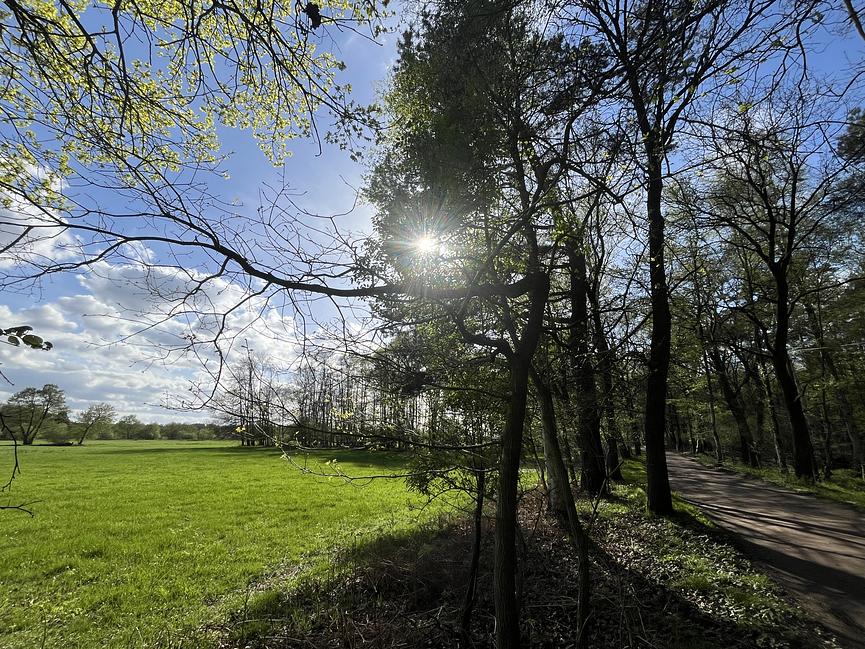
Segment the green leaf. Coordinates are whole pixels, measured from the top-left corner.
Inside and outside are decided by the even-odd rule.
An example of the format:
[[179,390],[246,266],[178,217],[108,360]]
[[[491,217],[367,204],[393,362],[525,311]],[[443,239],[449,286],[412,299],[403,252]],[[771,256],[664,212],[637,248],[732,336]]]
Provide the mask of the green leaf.
[[22,337],[22,341],[27,345],[33,348],[40,348],[44,345],[44,340],[40,337],[36,335],[29,334]]

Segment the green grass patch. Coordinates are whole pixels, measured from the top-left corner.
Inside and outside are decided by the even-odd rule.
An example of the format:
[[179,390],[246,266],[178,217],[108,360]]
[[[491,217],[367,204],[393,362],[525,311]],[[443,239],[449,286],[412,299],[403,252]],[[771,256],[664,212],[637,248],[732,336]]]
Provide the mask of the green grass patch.
[[[407,491],[402,480],[381,480],[362,485],[304,474],[288,465],[276,449],[241,448],[232,442],[91,442],[82,447],[31,447],[21,450],[22,475],[15,480],[9,502],[37,500],[34,518],[12,511],[0,512],[0,646],[11,649],[38,646],[77,647],[207,646],[206,624],[220,621],[242,604],[251,584],[292,566],[303,572],[326,571],[334,548],[360,544],[384,534],[412,530],[437,515],[432,509],[418,510],[421,500]],[[325,462],[337,459],[340,469],[351,476],[399,472],[405,459],[397,454],[327,451],[310,455],[310,465],[331,469]],[[10,447],[0,447],[0,462],[11,463]]]
[[794,647],[800,646],[831,647],[835,645],[812,627],[793,604],[786,599],[771,579],[759,571],[729,542],[729,538],[697,508],[673,494],[675,514],[669,518],[652,516],[646,512],[645,465],[637,460],[628,460],[622,465],[624,483],[615,485],[609,502],[602,501],[598,507],[597,536],[610,555],[616,557],[625,568],[674,593],[702,614],[747,633],[757,646]]
[[[646,495],[644,486],[647,480],[645,462],[638,460],[632,459],[624,461],[621,468],[624,482],[614,486],[613,493],[618,496],[624,498],[630,506],[637,505],[646,511]],[[704,528],[714,530],[718,529],[714,522],[698,507],[684,500],[677,492],[673,492],[672,497],[674,512],[673,519],[686,524],[694,525]]]
[[[814,483],[796,477],[791,471],[786,473],[775,467],[755,468],[731,458],[726,458],[721,467],[802,493],[807,493],[827,499],[852,505],[865,510],[865,483],[854,469],[836,469],[829,480],[820,480]],[[705,466],[718,467],[717,461],[712,457],[698,454],[692,457]]]

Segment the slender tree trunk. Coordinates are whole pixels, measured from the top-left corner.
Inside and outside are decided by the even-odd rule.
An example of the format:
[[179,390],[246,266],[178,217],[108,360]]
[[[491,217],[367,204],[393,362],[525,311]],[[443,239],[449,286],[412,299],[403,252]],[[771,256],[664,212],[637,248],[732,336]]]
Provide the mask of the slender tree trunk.
[[[596,284],[592,282],[589,294],[589,299],[592,311],[595,347],[598,353],[599,369],[603,391],[602,398],[604,417],[607,429],[608,451],[606,456],[607,468],[607,474],[611,480],[623,481],[620,465],[618,444],[621,438],[616,420],[613,402],[613,389],[612,360],[611,351],[604,333]],[[628,447],[622,444],[624,458],[630,454]]]
[[544,454],[544,462],[546,466],[545,485],[549,508],[560,519],[566,515],[564,489],[571,489],[565,476],[565,482],[560,482],[560,477],[554,466],[557,459],[562,461],[558,438],[553,398],[550,390],[538,376],[536,371],[532,370],[532,377],[538,396],[541,412]]
[[575,378],[578,416],[578,437],[580,442],[581,464],[581,487],[592,494],[599,494],[606,484],[605,456],[600,434],[600,421],[594,371],[590,357],[588,312],[587,308],[588,288],[585,253],[582,248],[581,241],[571,238],[566,243],[569,266],[570,282],[571,320],[569,338],[570,349]]
[[541,406],[545,435],[545,453],[549,453],[547,460],[549,471],[548,483],[558,485],[555,499],[559,506],[553,510],[560,521],[568,530],[578,556],[578,611],[576,628],[578,629],[578,647],[585,648],[588,640],[587,625],[590,613],[590,579],[588,557],[588,538],[577,514],[574,497],[567,480],[567,473],[559,442],[555,417],[554,403],[551,390],[543,381],[537,371],[532,368],[531,377],[537,390]]
[[614,480],[620,482],[624,481],[621,471],[621,464],[619,456],[617,441],[611,437],[608,440],[607,445],[606,462],[607,474],[610,480]]
[[[712,440],[715,445],[715,460],[720,464],[724,464],[724,453],[721,447],[721,437],[718,433],[718,421],[715,415],[715,387],[712,381],[712,374],[709,370],[709,357],[704,346],[702,353],[703,359],[703,371],[706,375],[706,388],[709,392],[709,419],[712,423]],[[700,325],[700,340],[706,340],[703,336],[703,325]]]
[[755,344],[758,350],[758,368],[760,376],[760,381],[769,412],[772,425],[772,435],[777,464],[782,471],[786,473],[788,469],[780,434],[780,427],[777,410],[775,402],[775,394],[772,388],[771,379],[767,370],[765,360],[762,354],[763,347],[762,342],[762,337],[759,332],[755,329]]
[[[827,480],[831,479],[832,451],[832,429],[828,405],[826,386],[828,380],[827,353],[822,327],[821,316],[811,303],[805,303],[804,307],[814,336],[819,348],[821,364],[821,378],[820,393],[821,415],[823,430],[823,450],[824,454],[823,477]],[[819,292],[818,294],[817,309],[820,309]]]
[[510,372],[510,398],[501,443],[497,497],[495,540],[494,585],[494,602],[496,621],[496,649],[518,649],[520,645],[519,612],[516,590],[517,557],[516,552],[518,492],[519,470],[528,392],[528,385],[531,363],[541,335],[544,312],[549,291],[549,279],[545,274],[535,273],[535,286],[529,293],[528,317],[521,338],[509,358]]
[[470,644],[471,620],[474,607],[476,587],[480,560],[482,537],[483,512],[485,488],[485,472],[481,469],[476,472],[476,504],[474,512],[474,531],[472,549],[472,554],[465,596],[460,619],[460,630],[464,646],[469,648]]
[[729,374],[717,348],[712,346],[709,352],[715,367],[715,372],[727,405],[736,423],[740,444],[740,455],[743,463],[754,466],[752,450],[752,436],[745,409],[740,393],[734,389]]
[[681,426],[677,408],[674,403],[668,401],[668,406],[667,419],[670,436],[677,452],[684,452],[684,446],[681,433]]
[[690,413],[686,410],[685,417],[686,427],[688,434],[690,452],[693,454],[697,454],[697,442],[694,433],[694,428],[692,420]]
[[827,397],[825,387],[821,387],[821,409],[824,431],[824,458],[823,479],[828,480],[831,478],[832,468],[831,468],[833,460],[832,455],[832,428],[829,414]]
[[568,477],[570,478],[570,483],[577,484],[577,479],[576,468],[574,456],[570,444],[569,437],[566,433],[563,437],[564,454]]
[[650,288],[652,323],[646,395],[644,436],[646,448],[647,490],[647,507],[650,512],[661,515],[672,514],[673,510],[665,452],[665,423],[671,338],[671,318],[664,256],[665,226],[661,205],[663,187],[662,178],[662,158],[659,142],[655,142],[657,133],[647,139],[647,213],[649,228],[649,242]]

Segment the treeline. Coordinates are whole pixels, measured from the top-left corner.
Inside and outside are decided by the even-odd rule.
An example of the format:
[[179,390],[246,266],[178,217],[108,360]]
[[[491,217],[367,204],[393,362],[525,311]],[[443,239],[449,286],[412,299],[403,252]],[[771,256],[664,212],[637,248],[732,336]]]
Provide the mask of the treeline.
[[58,444],[82,444],[88,439],[158,440],[204,440],[233,437],[233,431],[224,426],[208,423],[143,423],[134,415],[128,415],[118,418],[115,409],[110,404],[102,403],[95,404],[76,414],[72,413],[66,403],[64,391],[54,384],[46,384],[42,388],[28,387],[12,395],[7,402],[0,404],[0,439],[11,440],[24,445],[31,445],[38,439],[43,442]]
[[399,372],[411,372],[402,359],[396,359],[393,345],[367,355],[360,350],[350,353],[328,349],[312,351],[316,346],[310,343],[309,350],[290,371],[277,368],[267,357],[248,352],[244,361],[223,369],[225,373],[215,397],[209,400],[209,405],[220,424],[234,432],[243,445],[295,445],[312,448],[353,446],[361,444],[368,448],[407,448],[411,446],[405,437],[413,431],[435,432],[443,413],[442,395],[424,385],[421,374],[406,378]]

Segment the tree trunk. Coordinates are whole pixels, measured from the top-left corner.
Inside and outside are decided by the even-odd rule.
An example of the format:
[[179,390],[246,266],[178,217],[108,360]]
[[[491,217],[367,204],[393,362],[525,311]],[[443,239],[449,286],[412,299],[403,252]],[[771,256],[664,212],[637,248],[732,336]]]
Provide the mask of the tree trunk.
[[509,405],[501,442],[502,446],[500,455],[495,536],[494,594],[496,625],[496,649],[516,649],[520,646],[519,607],[516,596],[516,572],[517,564],[516,549],[517,505],[519,469],[528,388],[529,362],[516,355],[511,362],[511,385]]
[[740,392],[734,389],[725,364],[717,348],[712,344],[709,353],[713,362],[718,380],[729,409],[735,420],[740,442],[740,455],[742,462],[751,466],[756,466],[752,450],[752,436],[745,409]]
[[545,453],[549,453],[547,459],[548,473],[548,484],[557,486],[556,501],[560,506],[553,509],[559,520],[568,530],[578,556],[578,611],[577,620],[578,638],[577,647],[586,648],[588,638],[587,627],[590,611],[590,581],[588,557],[588,538],[577,514],[573,494],[568,483],[567,473],[558,438],[553,398],[551,390],[543,381],[535,369],[531,369],[531,377],[537,389],[544,421],[545,445]]
[[658,137],[656,133],[646,139],[648,157],[647,166],[647,213],[649,229],[649,242],[650,288],[652,323],[646,394],[645,419],[644,431],[646,450],[647,490],[647,507],[650,512],[661,515],[672,514],[673,510],[665,452],[665,423],[671,338],[671,318],[664,258],[665,226],[661,206],[663,185],[662,180],[662,156],[659,142],[653,141]]
[[607,441],[606,465],[607,469],[607,474],[610,480],[614,480],[620,482],[624,481],[621,471],[621,464],[619,456],[617,440],[611,437]]
[[535,286],[529,293],[529,313],[521,338],[509,358],[510,372],[510,398],[501,443],[497,497],[495,540],[494,585],[494,602],[496,622],[496,649],[518,649],[520,645],[519,608],[516,593],[516,577],[517,563],[516,548],[519,469],[527,401],[529,374],[532,360],[540,338],[545,308],[549,291],[549,277],[539,273],[535,275]]
[[775,337],[771,352],[773,366],[781,391],[783,400],[790,419],[793,447],[794,472],[797,477],[815,480],[815,468],[814,455],[809,426],[805,414],[792,363],[787,348],[789,332],[789,288],[784,268],[774,268],[773,272],[777,293]]
[[476,506],[474,512],[474,531],[471,562],[469,572],[467,586],[460,619],[460,630],[464,646],[469,648],[470,642],[471,619],[474,607],[476,586],[479,569],[482,537],[482,529],[485,486],[485,473],[483,469],[476,471]]
[[[761,385],[769,411],[772,424],[772,435],[777,464],[782,471],[786,473],[788,469],[781,439],[780,432],[780,427],[775,400],[775,395],[771,383],[771,379],[767,370],[765,359],[761,353],[758,353],[758,367]],[[763,351],[762,337],[755,326],[755,344],[759,352]]]
[[773,365],[781,391],[783,400],[789,416],[792,431],[794,472],[797,477],[813,480],[815,475],[814,458],[809,427],[791,363],[785,349],[778,348],[773,355]]
[[[606,456],[608,477],[612,480],[623,481],[620,465],[618,444],[622,440],[616,420],[613,404],[613,390],[612,357],[607,339],[604,333],[596,284],[592,282],[589,296],[592,312],[595,347],[598,353],[599,367],[603,391],[602,398],[603,410],[607,431],[608,451]],[[627,458],[630,454],[630,449],[622,443],[622,455]]]
[[541,413],[544,453],[544,462],[546,466],[545,485],[549,508],[559,519],[566,518],[566,510],[564,490],[570,489],[566,473],[563,483],[554,465],[558,461],[563,461],[558,439],[553,398],[549,387],[542,380],[535,370],[531,370],[531,377],[538,393],[538,399],[541,409]]
[[598,494],[604,489],[606,482],[605,457],[600,434],[600,416],[596,391],[594,369],[590,358],[588,310],[587,311],[588,289],[585,254],[580,240],[569,238],[566,244],[569,265],[570,283],[569,297],[571,302],[571,317],[569,337],[570,350],[575,377],[578,418],[578,438],[580,442],[581,466],[581,487],[591,494]]
[[708,358],[704,348],[702,354],[705,374],[706,378],[710,409],[710,418],[712,435],[715,448],[716,461],[721,465],[723,462],[723,452],[721,446],[721,442],[718,430],[715,409],[715,403],[714,388],[709,367]]

